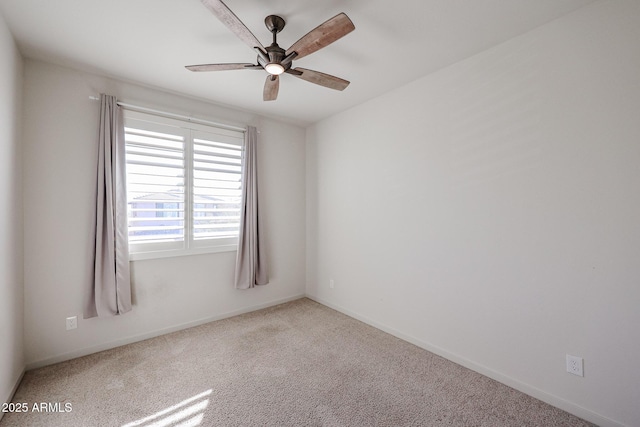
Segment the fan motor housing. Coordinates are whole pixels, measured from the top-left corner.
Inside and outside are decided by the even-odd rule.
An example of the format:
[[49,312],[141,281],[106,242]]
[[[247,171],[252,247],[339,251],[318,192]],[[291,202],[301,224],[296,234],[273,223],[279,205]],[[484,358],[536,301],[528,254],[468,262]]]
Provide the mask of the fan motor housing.
[[285,50],[281,48],[276,44],[275,43],[265,48],[266,51],[270,60],[270,62],[274,63],[280,63],[283,59],[285,55]]

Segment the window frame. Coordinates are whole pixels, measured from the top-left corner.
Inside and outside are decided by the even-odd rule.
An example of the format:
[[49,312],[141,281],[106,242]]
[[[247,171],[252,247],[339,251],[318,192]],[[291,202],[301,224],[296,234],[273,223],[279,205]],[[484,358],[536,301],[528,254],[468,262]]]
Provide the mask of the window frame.
[[[215,135],[222,139],[220,142],[239,146],[240,152],[241,167],[240,174],[240,190],[244,185],[242,178],[242,171],[244,167],[244,132],[227,129],[163,116],[125,109],[124,114],[125,127],[129,127],[158,132],[171,128],[176,130],[175,135],[180,135],[184,137],[184,202],[183,241],[149,242],[129,242],[129,257],[130,261],[212,253],[236,251],[238,246],[238,236],[230,237],[203,239],[196,239],[193,234],[194,216],[193,196],[194,190],[194,141],[200,135]],[[127,221],[129,225],[129,197],[127,193]]]

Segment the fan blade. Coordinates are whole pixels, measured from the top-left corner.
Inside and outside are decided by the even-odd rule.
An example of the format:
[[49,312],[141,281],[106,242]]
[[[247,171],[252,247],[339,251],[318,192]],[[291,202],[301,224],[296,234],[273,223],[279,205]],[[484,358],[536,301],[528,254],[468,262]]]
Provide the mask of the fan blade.
[[262,69],[261,66],[249,63],[224,63],[222,64],[208,64],[194,65],[186,66],[185,68],[191,71],[197,72],[208,71],[238,70],[241,69]]
[[263,94],[263,101],[269,101],[276,100],[278,94],[279,88],[279,77],[276,75],[270,75],[266,78]]
[[285,52],[288,55],[293,52],[297,52],[297,60],[327,46],[337,40],[354,30],[355,26],[345,13],[340,13],[317,27],[301,38]]
[[298,68],[287,70],[287,73],[309,82],[340,91],[344,90],[350,83],[349,81],[330,75],[320,72],[298,67]]
[[201,0],[204,6],[208,8],[216,17],[247,45],[252,48],[259,47],[264,50],[263,46],[259,41],[242,22],[221,0]]

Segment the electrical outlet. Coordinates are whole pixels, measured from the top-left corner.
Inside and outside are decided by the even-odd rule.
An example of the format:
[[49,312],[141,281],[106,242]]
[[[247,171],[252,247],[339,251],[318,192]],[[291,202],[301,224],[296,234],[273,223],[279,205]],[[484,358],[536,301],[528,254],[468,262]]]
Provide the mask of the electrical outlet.
[[77,316],[74,316],[66,318],[66,330],[70,330],[78,328],[77,327]]
[[334,284],[335,284],[333,279],[330,279],[329,281],[329,285],[330,289],[334,289]]
[[580,357],[570,355],[566,354],[566,366],[567,372],[575,375],[583,377],[584,376],[583,369],[583,359]]

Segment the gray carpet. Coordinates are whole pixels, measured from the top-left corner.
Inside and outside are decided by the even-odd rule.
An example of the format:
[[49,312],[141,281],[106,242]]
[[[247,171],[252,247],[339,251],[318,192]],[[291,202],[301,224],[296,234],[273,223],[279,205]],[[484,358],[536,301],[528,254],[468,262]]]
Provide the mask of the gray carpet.
[[[130,427],[173,426],[508,426],[589,426],[585,421],[310,300],[301,299],[296,301],[27,372],[14,398],[14,402],[27,403],[30,409],[25,413],[5,413],[0,426],[126,426]],[[33,411],[34,404],[45,411]]]

